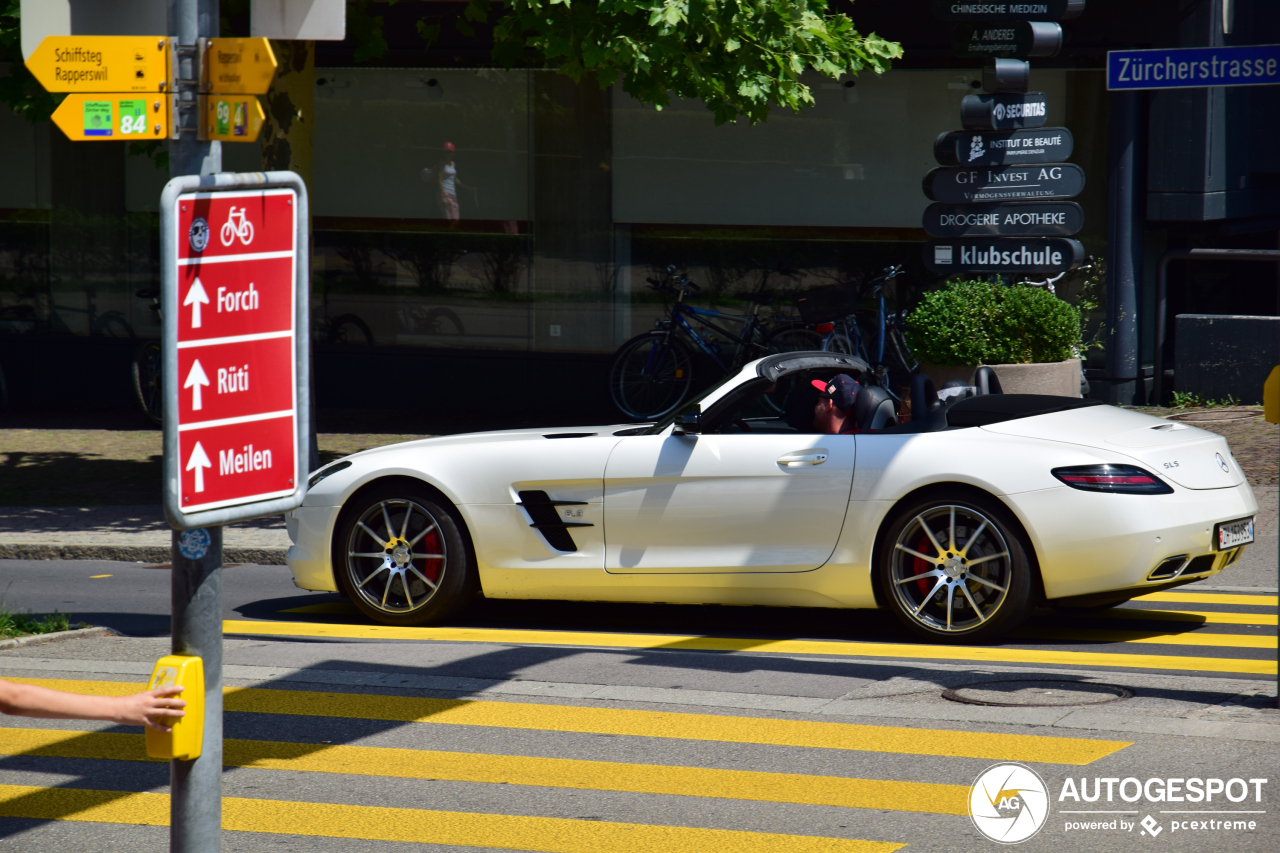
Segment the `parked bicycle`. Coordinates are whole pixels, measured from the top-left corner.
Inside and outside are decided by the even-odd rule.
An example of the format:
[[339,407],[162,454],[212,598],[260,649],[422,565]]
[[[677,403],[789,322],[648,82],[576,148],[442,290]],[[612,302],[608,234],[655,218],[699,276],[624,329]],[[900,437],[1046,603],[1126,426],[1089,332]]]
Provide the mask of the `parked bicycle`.
[[[693,386],[695,346],[723,374],[733,373],[751,360],[775,353],[819,348],[822,338],[812,330],[791,327],[775,333],[760,320],[760,307],[773,301],[773,293],[759,292],[744,296],[752,306],[746,315],[729,314],[686,304],[686,297],[702,290],[697,284],[678,274],[669,266],[664,280],[646,279],[650,288],[661,293],[675,293],[675,300],[666,319],[657,321],[656,328],[627,341],[615,354],[610,373],[610,392],[614,403],[626,416],[640,420],[656,419],[672,411],[688,397]],[[742,324],[737,334],[716,321]],[[770,400],[780,412],[782,402]]]
[[885,290],[886,283],[903,274],[903,266],[886,267],[882,274],[870,280],[872,298],[875,302],[875,338],[869,341],[862,331],[857,319],[858,310],[855,292],[850,283],[812,289],[796,299],[802,318],[824,336],[820,349],[854,355],[870,365],[875,382],[896,398],[900,399],[896,389],[905,387],[919,365],[905,339],[905,311],[888,311]]

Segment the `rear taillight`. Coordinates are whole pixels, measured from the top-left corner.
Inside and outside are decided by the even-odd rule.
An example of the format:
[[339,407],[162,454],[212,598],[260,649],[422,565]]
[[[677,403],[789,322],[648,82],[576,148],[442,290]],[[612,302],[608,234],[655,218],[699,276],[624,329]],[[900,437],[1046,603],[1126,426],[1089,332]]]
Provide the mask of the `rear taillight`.
[[1136,466],[1120,465],[1094,465],[1088,466],[1066,467],[1053,469],[1051,473],[1058,479],[1072,488],[1088,491],[1133,494],[1168,494],[1173,492],[1172,488],[1149,472]]
[[815,330],[821,334],[826,334],[832,332],[834,329],[834,323],[832,322],[816,325]]

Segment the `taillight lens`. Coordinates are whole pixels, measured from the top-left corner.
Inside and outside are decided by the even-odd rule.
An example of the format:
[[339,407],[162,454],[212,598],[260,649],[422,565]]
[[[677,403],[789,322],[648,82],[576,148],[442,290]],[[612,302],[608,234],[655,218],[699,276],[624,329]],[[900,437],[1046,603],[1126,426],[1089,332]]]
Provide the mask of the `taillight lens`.
[[827,334],[834,330],[834,323],[830,322],[826,323],[820,324],[815,327],[816,331],[821,334]]
[[1148,495],[1173,493],[1173,489],[1154,475],[1136,466],[1103,464],[1099,465],[1056,468],[1051,473],[1058,479],[1070,487],[1087,491]]

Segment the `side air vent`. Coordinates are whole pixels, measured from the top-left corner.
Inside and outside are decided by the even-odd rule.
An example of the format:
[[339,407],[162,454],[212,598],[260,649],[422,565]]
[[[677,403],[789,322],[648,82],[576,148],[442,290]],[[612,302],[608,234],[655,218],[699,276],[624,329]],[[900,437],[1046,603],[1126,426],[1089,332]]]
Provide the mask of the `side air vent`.
[[1212,570],[1216,555],[1212,554],[1208,554],[1193,558],[1182,573],[1181,577],[1203,574]]
[[1167,580],[1178,576],[1179,572],[1186,563],[1188,559],[1187,555],[1180,555],[1165,559],[1156,568],[1151,571],[1147,577],[1147,581]]
[[585,506],[588,502],[578,501],[552,501],[544,490],[519,491],[520,502],[516,505],[525,509],[532,521],[530,526],[538,530],[550,546],[558,551],[573,552],[578,550],[576,544],[569,532],[569,528],[595,526],[591,523],[563,521],[560,517],[557,508],[563,506]]

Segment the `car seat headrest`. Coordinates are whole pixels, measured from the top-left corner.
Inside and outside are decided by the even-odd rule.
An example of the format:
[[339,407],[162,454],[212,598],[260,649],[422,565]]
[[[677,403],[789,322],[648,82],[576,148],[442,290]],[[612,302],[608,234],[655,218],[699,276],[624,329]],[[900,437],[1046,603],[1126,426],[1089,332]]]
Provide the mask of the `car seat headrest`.
[[973,385],[977,388],[978,395],[997,394],[1002,394],[1003,392],[998,376],[992,368],[987,366],[980,366],[975,373]]
[[930,411],[941,405],[935,386],[930,377],[922,373],[917,373],[912,377],[910,397],[912,410],[911,415],[913,421],[922,421],[927,419]]
[[877,386],[865,386],[859,391],[854,408],[854,419],[857,429],[861,432],[878,430],[897,422],[897,412],[891,395],[884,389]]

